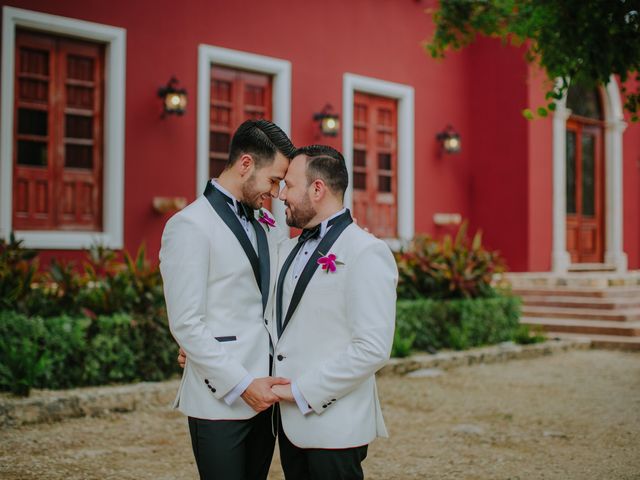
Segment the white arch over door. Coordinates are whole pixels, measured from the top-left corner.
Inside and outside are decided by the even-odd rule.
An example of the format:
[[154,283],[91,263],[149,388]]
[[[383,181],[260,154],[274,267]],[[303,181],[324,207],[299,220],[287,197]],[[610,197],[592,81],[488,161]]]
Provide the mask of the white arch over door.
[[[627,124],[623,119],[623,109],[621,96],[616,79],[612,75],[606,87],[602,88],[605,125],[605,193],[605,263],[614,267],[617,272],[627,271],[627,257],[623,250],[623,186],[622,179],[623,145],[622,136]],[[566,96],[557,102],[553,120],[553,234],[552,269],[554,273],[566,273],[572,264],[566,246],[566,123],[572,112],[566,107]]]

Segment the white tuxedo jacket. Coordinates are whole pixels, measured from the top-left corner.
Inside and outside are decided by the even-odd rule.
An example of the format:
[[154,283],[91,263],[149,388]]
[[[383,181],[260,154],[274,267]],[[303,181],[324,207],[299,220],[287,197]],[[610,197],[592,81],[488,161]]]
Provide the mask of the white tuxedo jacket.
[[[277,257],[276,232],[258,224],[268,239],[269,266],[262,281],[266,290],[264,300],[252,264],[246,252],[247,243],[252,248],[247,235],[243,230],[236,236],[205,196],[201,196],[167,222],[162,238],[160,262],[170,329],[177,342],[186,351],[187,361],[174,406],[186,415],[204,419],[248,419],[257,413],[239,398],[229,407],[223,399],[248,373],[256,377],[269,376],[269,336],[263,312],[264,304],[275,278]],[[222,201],[220,212],[237,223],[237,227],[243,228],[226,202]],[[244,249],[239,240],[241,234],[246,240]],[[266,260],[261,252],[260,261]]]
[[[397,268],[392,253],[386,244],[352,223],[343,232],[325,254],[333,253],[345,265],[337,265],[337,272],[327,273],[318,266],[284,329],[278,339],[276,301],[272,302],[270,329],[274,346],[274,375],[288,378],[295,382],[313,411],[304,416],[295,403],[281,402],[282,425],[288,438],[300,448],[346,448],[368,444],[378,436],[387,437],[376,388],[375,373],[388,361],[393,340],[396,302]],[[298,241],[294,238],[280,244],[278,271]],[[290,295],[285,294],[282,318],[287,310]],[[308,262],[316,263],[313,255]],[[291,276],[291,267],[286,275]]]

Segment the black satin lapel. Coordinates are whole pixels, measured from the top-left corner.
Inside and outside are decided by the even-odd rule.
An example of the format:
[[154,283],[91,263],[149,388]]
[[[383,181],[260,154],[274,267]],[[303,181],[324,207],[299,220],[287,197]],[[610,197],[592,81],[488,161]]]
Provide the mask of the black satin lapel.
[[328,254],[330,249],[342,233],[353,221],[349,211],[348,211],[330,228],[314,251],[303,270],[294,290],[282,328],[284,330],[296,309],[306,289],[318,266],[317,260],[322,256]]
[[270,271],[270,260],[268,240],[264,229],[257,220],[253,219],[251,222],[256,233],[258,252],[260,275],[260,289],[262,294],[263,314],[266,308],[269,293]]
[[287,257],[279,273],[277,282],[276,297],[276,312],[277,330],[278,338],[281,336],[283,329],[282,317],[283,287],[286,275],[292,263],[303,244],[301,243],[297,243]]
[[212,207],[222,219],[236,237],[248,258],[252,267],[257,284],[261,290],[260,270],[258,257],[245,231],[237,217],[231,209],[219,191],[208,181],[204,194]]

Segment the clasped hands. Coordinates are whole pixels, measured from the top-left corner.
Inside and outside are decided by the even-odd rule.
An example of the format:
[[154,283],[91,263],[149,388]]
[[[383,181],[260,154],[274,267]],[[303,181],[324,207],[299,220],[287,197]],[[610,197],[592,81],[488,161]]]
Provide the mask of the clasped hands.
[[[276,403],[283,401],[295,402],[292,392],[290,380],[280,377],[263,377],[254,379],[244,392],[241,394],[241,398],[253,409],[257,412],[264,411]],[[186,362],[186,353],[180,348],[178,358],[178,363],[183,369]]]

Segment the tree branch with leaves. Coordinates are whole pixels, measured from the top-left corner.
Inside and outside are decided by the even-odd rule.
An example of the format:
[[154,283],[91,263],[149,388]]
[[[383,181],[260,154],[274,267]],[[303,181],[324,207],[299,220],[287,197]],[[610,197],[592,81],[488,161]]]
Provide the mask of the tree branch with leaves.
[[[625,101],[624,107],[630,114],[631,121],[638,122],[640,99],[638,76],[640,61],[640,0],[441,0],[439,9],[429,10],[437,27],[432,37],[424,46],[433,58],[444,58],[448,51],[462,49],[475,41],[478,35],[496,38],[515,46],[526,46],[526,61],[539,65],[544,69],[552,84],[546,94],[548,104],[537,109],[539,116],[546,116],[549,110],[555,110],[554,100],[561,100],[566,94],[570,84],[588,88],[605,85],[609,82],[611,75],[619,76]],[[533,112],[528,109],[523,112],[527,118],[533,118]]]

